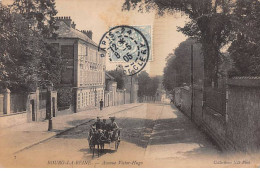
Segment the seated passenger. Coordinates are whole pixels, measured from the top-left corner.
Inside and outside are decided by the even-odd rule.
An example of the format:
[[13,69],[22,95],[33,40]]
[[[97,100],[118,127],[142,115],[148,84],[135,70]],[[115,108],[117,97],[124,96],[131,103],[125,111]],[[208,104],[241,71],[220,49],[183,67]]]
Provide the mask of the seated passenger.
[[99,117],[97,117],[97,121],[92,125],[97,128],[95,129],[98,130],[102,129],[102,124]]
[[120,134],[118,130],[119,127],[118,126],[116,122],[115,121],[115,117],[109,117],[111,121],[110,125],[109,123],[109,129],[108,127],[109,131],[109,140],[114,139],[117,133],[119,135]]
[[89,136],[91,137],[94,136],[92,135],[96,133],[97,134],[101,134],[103,132],[102,129],[102,124],[99,117],[98,116],[96,121],[92,126],[91,124],[91,128],[89,132]]

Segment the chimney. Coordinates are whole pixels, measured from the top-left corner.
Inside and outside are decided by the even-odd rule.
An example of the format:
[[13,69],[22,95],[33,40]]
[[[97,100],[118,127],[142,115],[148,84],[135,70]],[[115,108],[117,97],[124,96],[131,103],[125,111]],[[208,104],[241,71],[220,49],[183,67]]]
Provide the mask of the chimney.
[[[72,21],[70,17],[56,17],[57,21],[62,21],[68,25],[70,27],[76,26],[75,25],[74,21],[72,25]],[[73,24],[74,24],[74,25],[73,26]]]
[[76,25],[73,20],[73,24],[72,22],[71,26],[74,30],[76,27]]
[[92,38],[93,32],[90,30],[89,29],[86,33],[86,34],[92,41]]
[[92,39],[92,35],[94,33],[90,30],[86,31],[87,30],[81,30],[82,34],[83,33],[91,39]]

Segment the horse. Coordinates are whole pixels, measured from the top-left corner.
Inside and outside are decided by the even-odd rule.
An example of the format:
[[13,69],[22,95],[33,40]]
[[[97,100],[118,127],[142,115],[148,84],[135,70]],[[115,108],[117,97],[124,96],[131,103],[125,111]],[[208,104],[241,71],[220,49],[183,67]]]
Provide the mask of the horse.
[[102,150],[103,152],[104,148],[104,143],[105,137],[103,133],[104,132],[99,131],[91,130],[88,137],[89,145],[90,150],[92,150],[92,157],[94,157],[95,150],[95,146],[97,146],[98,158],[100,155],[100,150]]

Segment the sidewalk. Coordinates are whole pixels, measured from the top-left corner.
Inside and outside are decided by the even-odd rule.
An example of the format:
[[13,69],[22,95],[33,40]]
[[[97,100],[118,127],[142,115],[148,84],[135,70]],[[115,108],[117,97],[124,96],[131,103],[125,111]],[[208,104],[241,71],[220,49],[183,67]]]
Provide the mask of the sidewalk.
[[[166,105],[162,110],[161,114],[157,116],[157,119],[152,132],[145,154],[145,158],[149,166],[156,167],[194,167],[198,166],[202,167],[207,166],[213,164],[214,159],[216,159],[222,154],[219,150],[208,138],[208,137],[197,128],[194,123],[174,106]],[[157,162],[150,163],[154,161]],[[200,163],[200,165],[197,164]]]
[[63,132],[67,131],[84,123],[93,121],[97,116],[102,117],[107,117],[116,113],[136,107],[142,104],[124,104],[126,105],[115,106],[104,108],[101,112],[97,109],[93,109],[84,111],[77,113],[62,115],[57,116],[52,119],[53,125],[53,130],[48,132],[48,121],[27,123],[15,126],[9,128],[1,129],[0,136],[1,141],[0,142],[1,153],[0,160],[5,158],[9,156],[15,157],[15,153],[19,152],[32,146],[43,142]]

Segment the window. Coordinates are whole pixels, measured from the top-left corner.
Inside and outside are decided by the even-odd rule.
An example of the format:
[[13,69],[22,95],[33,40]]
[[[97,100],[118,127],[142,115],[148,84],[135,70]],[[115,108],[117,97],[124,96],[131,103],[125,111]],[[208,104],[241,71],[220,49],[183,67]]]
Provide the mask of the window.
[[78,109],[80,109],[80,93],[78,93]]
[[88,92],[86,92],[86,107],[88,104]]
[[81,98],[82,108],[84,105],[84,94],[83,92],[81,97],[82,99]]

